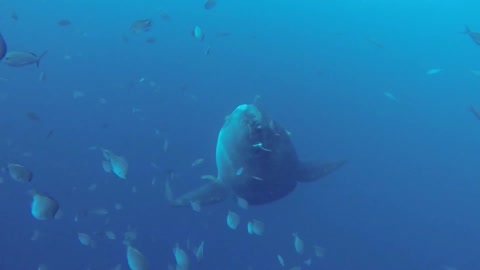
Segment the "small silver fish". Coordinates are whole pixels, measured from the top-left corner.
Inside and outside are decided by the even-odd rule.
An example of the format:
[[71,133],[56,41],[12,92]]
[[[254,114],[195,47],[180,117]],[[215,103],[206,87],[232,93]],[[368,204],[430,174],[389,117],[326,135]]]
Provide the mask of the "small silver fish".
[[194,36],[194,38],[200,41],[203,41],[205,37],[205,35],[203,31],[199,26],[195,26],[194,30],[192,32],[192,36]]
[[51,197],[45,194],[40,194],[38,193],[33,195],[33,198],[31,206],[31,213],[34,218],[38,220],[49,220],[54,219],[56,215],[59,211],[59,205],[57,201]]
[[22,165],[14,163],[9,163],[7,166],[7,170],[11,178],[16,181],[22,183],[28,183],[32,181],[33,175],[31,171],[29,169]]
[[3,62],[7,65],[14,67],[21,67],[34,64],[38,67],[42,59],[47,53],[47,51],[43,52],[42,54],[38,56],[35,54],[30,52],[18,51],[10,51],[12,52],[7,52],[2,62]]

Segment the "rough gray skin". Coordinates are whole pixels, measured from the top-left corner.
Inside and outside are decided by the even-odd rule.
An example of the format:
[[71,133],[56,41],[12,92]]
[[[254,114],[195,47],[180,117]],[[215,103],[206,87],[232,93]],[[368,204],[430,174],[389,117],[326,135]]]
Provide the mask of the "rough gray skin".
[[347,162],[341,161],[330,163],[306,162],[300,162],[295,149],[285,129],[258,109],[254,104],[244,104],[237,107],[227,118],[218,135],[216,151],[216,162],[218,173],[218,180],[207,184],[183,195],[175,200],[171,194],[167,196],[171,204],[177,206],[188,206],[193,202],[203,205],[218,203],[233,195],[243,198],[251,205],[265,204],[284,197],[294,190],[298,182],[309,182],[327,175],[343,166]]

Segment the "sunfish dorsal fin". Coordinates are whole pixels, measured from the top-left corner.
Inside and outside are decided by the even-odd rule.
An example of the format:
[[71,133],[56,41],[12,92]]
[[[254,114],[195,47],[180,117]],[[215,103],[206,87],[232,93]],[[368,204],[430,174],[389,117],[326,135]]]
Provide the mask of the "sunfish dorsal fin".
[[340,161],[330,162],[311,162],[313,161],[305,162],[300,162],[299,166],[298,171],[299,176],[297,180],[299,182],[311,182],[318,179],[328,175],[344,166],[347,162],[345,159]]

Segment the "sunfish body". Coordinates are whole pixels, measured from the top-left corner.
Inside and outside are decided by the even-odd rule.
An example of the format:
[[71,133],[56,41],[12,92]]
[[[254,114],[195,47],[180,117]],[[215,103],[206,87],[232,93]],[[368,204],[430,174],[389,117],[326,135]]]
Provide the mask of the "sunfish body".
[[471,31],[467,25],[465,28],[465,32],[473,41],[475,43],[480,46],[480,33]]
[[47,51],[38,56],[35,54],[30,52],[18,51],[9,51],[11,52],[7,52],[7,53],[2,61],[4,63],[7,65],[14,67],[21,67],[35,64],[38,67],[42,59],[47,53]]
[[328,163],[310,162],[306,163],[299,160],[294,146],[286,130],[281,127],[278,123],[270,118],[254,105],[250,104],[244,104],[239,106],[226,118],[225,122],[218,135],[216,150],[216,160],[218,179],[183,195],[175,200],[171,194],[166,196],[172,205],[181,206],[190,206],[192,202],[204,205],[218,203],[233,195],[243,198],[251,205],[266,204],[284,197],[294,190],[298,182],[309,182],[327,175],[343,166],[347,162],[343,161]]

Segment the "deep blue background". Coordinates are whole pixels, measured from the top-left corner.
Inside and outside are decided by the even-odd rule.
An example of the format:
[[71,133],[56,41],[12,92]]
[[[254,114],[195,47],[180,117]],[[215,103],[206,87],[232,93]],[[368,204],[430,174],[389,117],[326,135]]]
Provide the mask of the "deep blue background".
[[[191,254],[191,269],[280,269],[275,254],[282,254],[288,267],[300,265],[308,258],[313,258],[311,269],[425,270],[451,266],[460,269],[479,269],[480,213],[480,123],[466,110],[470,104],[480,107],[480,77],[473,75],[471,70],[480,70],[480,49],[463,32],[465,24],[480,32],[479,1],[374,1],[219,1],[214,10],[204,10],[202,1],[10,1],[0,7],[0,30],[11,50],[24,50],[39,54],[49,50],[39,67],[0,68],[0,117],[0,163],[19,162],[31,168],[35,175],[31,185],[19,184],[2,175],[5,181],[0,187],[0,269],[35,269],[41,262],[53,269],[110,269],[120,262],[126,270],[125,247],[120,240],[129,225],[138,231],[138,239],[132,243],[147,257],[153,269],[165,269],[174,262],[172,249],[177,242],[185,249],[187,240],[194,246],[205,240],[205,259],[198,265]],[[251,102],[257,94],[262,96],[260,103],[268,113],[290,131],[301,158],[326,160],[349,159],[348,166],[323,181],[300,185],[289,197],[268,205],[242,210],[232,201],[196,213],[189,209],[173,209],[167,206],[164,197],[165,170],[173,169],[178,176],[172,185],[177,192],[202,184],[201,174],[215,174],[214,153],[217,133],[226,115],[239,104]],[[29,212],[31,188],[48,193],[59,201],[64,215],[60,220],[41,222],[33,219]],[[127,181],[123,181],[102,171],[100,150],[89,151],[90,146],[104,147],[127,158],[130,168]],[[149,33],[133,35],[128,32],[131,22],[150,17],[155,23]],[[265,221],[266,231],[263,237],[248,236],[245,223],[253,217]],[[105,217],[90,216],[74,222],[75,215],[96,206],[110,209],[109,223],[105,225]],[[229,230],[224,219],[230,208],[242,217],[238,231]],[[293,246],[292,232],[298,232],[306,244],[305,256],[296,255]],[[78,231],[91,234],[97,241],[97,248],[82,247],[77,238]],[[205,31],[205,42],[198,42],[189,34],[197,24]],[[95,234],[112,229],[120,239],[112,242]],[[313,256],[313,244],[326,249],[323,260]],[[56,25],[57,20],[70,19],[74,25],[64,28]],[[200,157],[205,157],[205,163],[192,169],[191,162]],[[36,112],[42,120],[29,121],[26,112]],[[34,229],[42,233],[37,241],[29,240]],[[160,19],[161,10],[172,17],[169,23]],[[86,97],[73,99],[73,91],[83,91]],[[398,102],[388,99],[383,92],[390,92],[398,98]],[[125,207],[121,212],[112,208],[117,201]],[[165,138],[170,144],[167,154],[162,151]],[[216,37],[217,32],[231,32],[230,37]],[[441,68],[439,74],[427,75],[427,70]],[[147,44],[143,40],[154,36],[157,43]],[[14,11],[20,16],[17,22],[8,16]],[[99,187],[93,193],[87,190],[94,182]],[[42,82],[37,78],[43,70],[47,79]],[[46,139],[49,130],[54,130],[53,137]],[[129,37],[129,43],[121,42],[124,35]],[[203,54],[210,45],[211,55]],[[142,110],[132,114],[132,107]],[[159,179],[153,187],[152,178]]]

